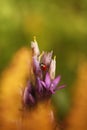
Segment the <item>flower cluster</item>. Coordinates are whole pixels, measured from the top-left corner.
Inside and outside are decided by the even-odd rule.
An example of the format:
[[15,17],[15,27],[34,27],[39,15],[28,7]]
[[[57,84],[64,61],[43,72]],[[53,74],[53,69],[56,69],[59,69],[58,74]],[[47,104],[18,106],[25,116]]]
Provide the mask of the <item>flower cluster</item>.
[[25,105],[31,106],[37,103],[39,101],[37,100],[42,100],[43,98],[43,100],[50,97],[51,95],[55,93],[55,91],[60,89],[65,87],[64,86],[64,85],[58,87],[59,81],[60,83],[61,76],[57,76],[55,79],[56,63],[56,57],[52,58],[53,52],[54,51],[48,52],[44,52],[44,51],[40,54],[39,48],[37,42],[35,38],[33,42],[31,42],[32,54],[32,66],[33,74],[31,76],[33,75],[34,77],[33,82],[32,80],[28,82],[28,84],[24,91],[23,97],[23,101]]

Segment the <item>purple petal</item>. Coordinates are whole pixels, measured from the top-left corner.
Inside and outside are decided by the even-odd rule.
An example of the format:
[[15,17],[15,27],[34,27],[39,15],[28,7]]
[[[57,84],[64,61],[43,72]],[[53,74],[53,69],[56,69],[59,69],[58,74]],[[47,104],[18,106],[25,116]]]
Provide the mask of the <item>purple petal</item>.
[[25,105],[34,104],[35,102],[35,100],[32,94],[32,86],[30,82],[28,80],[28,83],[24,90],[23,99]]
[[56,87],[58,84],[61,78],[60,76],[59,76],[55,78],[52,82],[50,86],[50,91],[54,91],[56,88]]
[[54,88],[51,87],[50,90],[51,93],[54,94],[55,94]]
[[29,82],[28,85],[25,89],[24,91],[23,100],[25,105],[29,104],[33,103],[31,104],[35,103],[34,97],[32,96],[31,91],[31,86]]
[[33,59],[33,67],[36,73],[39,69],[40,67],[39,64],[39,60],[38,62],[37,57],[34,56],[32,59]]
[[26,103],[28,96],[29,92],[28,91],[28,87],[26,87],[24,91],[23,99],[24,103]]
[[31,59],[33,59],[33,65],[34,73],[37,75],[41,76],[42,74],[42,73],[39,63],[40,65],[39,61],[38,61],[36,56],[35,56]]
[[37,41],[35,39],[32,43],[31,41],[31,46],[33,54],[33,55],[37,56],[41,53],[40,52]]
[[27,94],[28,96],[29,91],[30,93],[32,89],[32,86],[30,82],[28,80],[28,83],[24,90],[24,98]]
[[43,90],[42,83],[39,77],[37,77],[36,82],[36,84],[38,92],[44,91]]
[[28,92],[31,92],[32,88],[32,86],[29,80],[27,86],[25,89],[27,89]]
[[35,100],[31,93],[30,92],[28,96],[29,102],[30,103],[35,104]]
[[54,90],[59,83],[61,78],[61,76],[57,76],[52,82],[53,86],[54,84]]
[[46,88],[46,85],[44,81],[41,81],[42,86]]
[[58,90],[62,89],[66,87],[65,85],[62,85],[56,88],[56,90]]
[[49,88],[51,84],[51,79],[49,73],[47,73],[45,79],[45,83],[47,88]]
[[54,93],[55,87],[56,86],[52,83],[51,82],[50,89],[49,90],[53,93]]

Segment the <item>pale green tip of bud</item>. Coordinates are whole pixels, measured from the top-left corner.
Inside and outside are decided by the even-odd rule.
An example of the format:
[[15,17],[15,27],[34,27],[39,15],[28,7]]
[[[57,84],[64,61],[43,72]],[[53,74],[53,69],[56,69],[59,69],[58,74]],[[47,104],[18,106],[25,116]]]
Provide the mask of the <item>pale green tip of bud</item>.
[[36,36],[32,37],[35,39],[31,42],[31,46],[32,50],[34,56],[38,56],[40,53],[37,41],[36,40]]
[[42,55],[43,57],[44,52],[43,50],[39,56],[39,60],[40,62]]
[[54,56],[54,60],[56,61],[56,56]]
[[55,77],[56,65],[56,57],[55,55],[51,62],[50,67],[50,72],[49,70],[51,78],[54,79]]
[[32,37],[34,38],[34,42],[38,42],[36,40],[36,36]]

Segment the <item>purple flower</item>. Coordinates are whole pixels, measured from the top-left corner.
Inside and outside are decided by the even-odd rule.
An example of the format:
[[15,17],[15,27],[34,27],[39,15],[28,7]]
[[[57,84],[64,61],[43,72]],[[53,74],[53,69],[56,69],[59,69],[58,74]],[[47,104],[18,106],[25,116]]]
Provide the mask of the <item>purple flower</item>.
[[34,105],[35,104],[35,100],[33,88],[32,84],[29,82],[28,83],[27,88],[26,86],[24,92],[23,97],[23,101],[25,105]]
[[32,106],[36,104],[36,103],[40,101],[38,100],[43,100],[47,98],[51,98],[49,97],[57,91],[55,90],[57,90],[61,89],[65,87],[65,85],[60,86],[58,87],[61,77],[62,76],[57,76],[55,79],[56,65],[56,57],[52,58],[53,52],[54,51],[48,52],[43,52],[40,54],[39,48],[37,42],[35,38],[34,37],[34,42],[31,43],[32,52],[33,54],[32,59],[32,63],[33,75],[31,73],[31,77],[33,76],[34,78],[31,78],[31,81],[28,83],[27,88],[26,86],[24,92],[23,97],[23,101],[26,107],[27,106]]

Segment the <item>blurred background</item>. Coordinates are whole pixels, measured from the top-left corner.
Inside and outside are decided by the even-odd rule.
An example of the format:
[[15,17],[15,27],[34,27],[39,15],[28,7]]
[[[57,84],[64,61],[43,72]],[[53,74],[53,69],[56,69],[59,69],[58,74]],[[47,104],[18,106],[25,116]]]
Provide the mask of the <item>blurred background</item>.
[[[57,58],[57,73],[55,74],[61,74],[62,77],[61,84],[66,84],[66,88],[57,92],[52,98],[53,100],[54,105],[57,111],[58,118],[63,119],[68,113],[72,105],[72,90],[74,93],[75,87],[74,89],[72,88],[74,83],[77,79],[77,72],[79,64],[79,62],[82,58],[87,56],[87,0],[55,0],[4,0],[0,0],[0,74],[2,74],[3,70],[9,65],[11,60],[13,56],[20,48],[25,46],[29,47],[34,35],[38,38],[37,39],[41,52],[42,50],[49,51],[53,50]],[[85,60],[86,62],[86,57]]]

